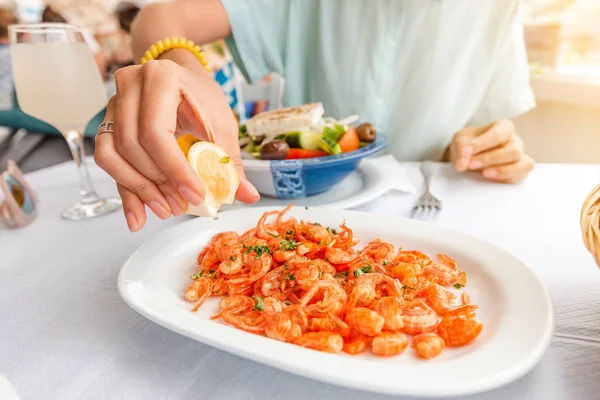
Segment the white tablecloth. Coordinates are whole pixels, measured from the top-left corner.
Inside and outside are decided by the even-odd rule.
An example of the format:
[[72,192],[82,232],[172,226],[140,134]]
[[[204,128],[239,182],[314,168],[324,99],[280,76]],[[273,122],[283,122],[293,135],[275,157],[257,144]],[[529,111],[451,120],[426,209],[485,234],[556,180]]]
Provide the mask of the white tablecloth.
[[[30,174],[28,178],[41,197],[40,218],[26,229],[11,231],[0,228],[0,371],[14,386],[22,399],[224,399],[228,400],[269,399],[392,399],[388,397],[349,390],[299,377],[237,357],[190,340],[150,322],[130,309],[119,297],[116,287],[117,274],[124,260],[152,234],[179,221],[175,220],[164,222],[152,217],[142,233],[130,234],[121,213],[83,222],[67,222],[59,218],[62,207],[76,200],[77,184],[74,166],[68,163]],[[432,189],[445,203],[438,222],[490,240],[514,252],[533,267],[548,287],[556,308],[556,334],[551,346],[537,367],[524,378],[501,389],[471,397],[483,400],[518,398],[527,399],[596,399],[600,397],[600,271],[583,246],[579,226],[579,210],[587,194],[600,180],[600,165],[540,165],[523,184],[508,186],[483,182],[475,177],[455,174],[449,166],[438,165]],[[413,195],[389,194],[358,209],[389,215],[406,216],[415,199]],[[101,194],[115,194],[113,183],[100,170],[94,169],[92,174]],[[413,165],[407,165],[406,170],[417,179]],[[519,340],[519,332],[514,332],[514,340]]]

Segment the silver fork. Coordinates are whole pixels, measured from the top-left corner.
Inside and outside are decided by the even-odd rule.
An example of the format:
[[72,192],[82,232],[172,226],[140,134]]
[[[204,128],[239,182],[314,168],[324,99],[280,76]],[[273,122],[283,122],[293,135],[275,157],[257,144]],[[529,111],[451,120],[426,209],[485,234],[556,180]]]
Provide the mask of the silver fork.
[[442,201],[433,195],[430,190],[432,170],[432,164],[429,162],[424,162],[420,169],[424,179],[425,187],[425,192],[417,201],[412,210],[411,219],[428,220],[434,219],[442,208]]

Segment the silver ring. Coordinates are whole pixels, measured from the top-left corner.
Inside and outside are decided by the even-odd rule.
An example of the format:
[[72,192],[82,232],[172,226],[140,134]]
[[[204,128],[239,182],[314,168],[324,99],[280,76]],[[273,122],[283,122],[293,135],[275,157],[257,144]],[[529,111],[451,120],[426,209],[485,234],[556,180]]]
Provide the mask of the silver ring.
[[110,121],[109,121],[102,123],[98,128],[96,138],[100,135],[104,133],[114,133],[113,126],[114,128],[114,123]]

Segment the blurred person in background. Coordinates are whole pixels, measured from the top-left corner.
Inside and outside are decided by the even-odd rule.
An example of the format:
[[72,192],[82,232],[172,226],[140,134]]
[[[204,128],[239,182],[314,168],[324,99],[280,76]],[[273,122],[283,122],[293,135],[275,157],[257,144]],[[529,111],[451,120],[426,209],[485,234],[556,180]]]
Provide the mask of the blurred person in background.
[[[337,118],[359,113],[362,120],[371,122],[389,137],[388,152],[401,161],[447,159],[459,172],[474,171],[489,181],[513,184],[524,180],[535,164],[527,153],[511,119],[532,109],[535,101],[529,82],[529,72],[518,0],[441,1],[419,0],[396,1],[382,0],[358,1],[278,0],[179,0],[151,4],[141,10],[132,27],[134,57],[138,61],[153,43],[166,38],[185,37],[201,45],[225,38],[237,64],[250,82],[256,82],[275,71],[286,78],[285,105],[296,105],[316,101],[322,102],[329,115]],[[209,126],[215,141],[227,151],[238,168],[240,184],[236,199],[245,202],[255,202],[260,197],[243,173],[238,142],[238,129],[226,99],[219,87],[190,51],[175,48],[164,53],[158,60],[121,69],[116,77],[117,93],[109,103],[105,120],[114,122],[114,133],[97,136],[95,159],[117,182],[126,215],[132,214],[138,221],[145,221],[144,202],[156,201],[165,204],[165,196],[176,199],[178,204],[199,204],[204,197],[201,183],[177,147],[173,133],[190,132],[206,141]]]
[[115,70],[119,68],[134,64],[131,41],[131,25],[140,10],[140,7],[134,3],[128,2],[121,2],[117,7],[115,11],[115,15],[118,21],[120,29],[118,37],[118,44],[116,49],[112,55],[111,60],[112,65],[111,69]]
[[[83,36],[93,55],[103,80],[106,80],[107,76],[107,63],[104,54],[100,45],[92,33],[86,29],[82,29]],[[53,23],[68,23],[68,21],[59,13],[54,10],[51,6],[47,6],[42,13],[42,22]]]

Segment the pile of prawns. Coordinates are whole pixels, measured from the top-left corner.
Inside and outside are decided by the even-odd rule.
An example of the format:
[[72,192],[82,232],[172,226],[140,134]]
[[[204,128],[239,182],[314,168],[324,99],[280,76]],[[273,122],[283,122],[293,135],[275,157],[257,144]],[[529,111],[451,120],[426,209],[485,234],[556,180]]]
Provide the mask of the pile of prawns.
[[[192,276],[193,281],[184,292],[185,300],[196,303],[192,310],[196,312],[209,296],[224,296],[220,302],[220,311],[210,319],[220,319],[237,328],[278,340],[322,351],[358,354],[370,349],[375,355],[388,356],[401,354],[410,342],[407,335],[412,335],[412,345],[419,357],[429,359],[438,356],[445,346],[462,346],[474,340],[481,332],[483,324],[475,318],[476,305],[470,304],[468,295],[463,291],[460,305],[456,304],[456,295],[446,288],[452,285],[461,289],[467,282],[466,275],[455,261],[445,255],[438,255],[440,263],[417,251],[404,251],[378,239],[370,243],[360,252],[353,248],[360,241],[344,223],[338,231],[313,223],[283,218],[289,208],[265,213],[254,228],[240,236],[235,231],[216,234],[198,256],[198,272]],[[277,219],[272,223],[266,222],[275,215]]]

